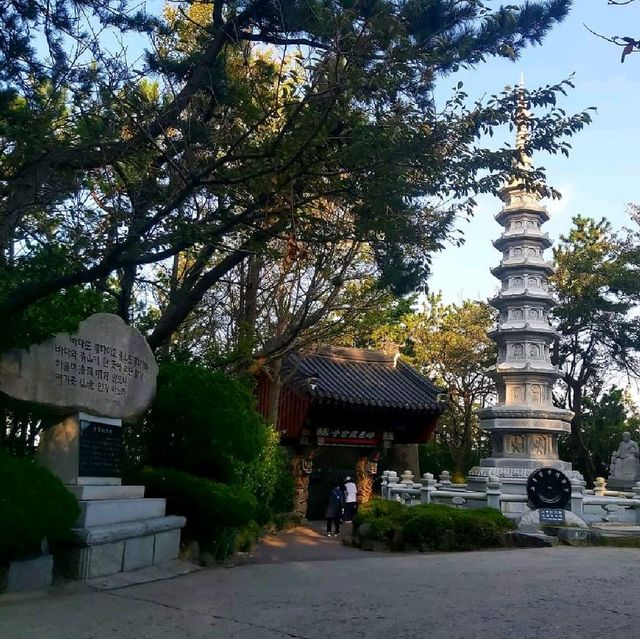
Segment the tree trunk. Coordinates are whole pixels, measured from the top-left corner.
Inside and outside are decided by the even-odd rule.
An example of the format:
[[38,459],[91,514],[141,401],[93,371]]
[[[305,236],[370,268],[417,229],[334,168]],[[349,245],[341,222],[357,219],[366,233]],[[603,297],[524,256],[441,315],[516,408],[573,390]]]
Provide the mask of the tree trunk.
[[584,477],[588,486],[592,486],[594,482],[596,473],[596,469],[590,454],[585,444],[582,434],[582,388],[574,382],[571,386],[572,393],[571,410],[575,413],[571,423],[571,445],[572,453],[575,459],[580,461],[584,471]]
[[413,473],[415,482],[420,480],[420,473],[418,449],[418,444],[393,444],[391,451],[389,463],[391,470],[395,470],[399,475],[404,471],[409,470]]
[[456,448],[450,447],[450,450],[454,466],[452,469],[452,476],[454,483],[458,483],[461,478],[464,483],[464,480],[468,456],[468,454],[465,445],[461,448]]
[[282,365],[282,360],[277,360],[271,363],[271,383],[269,388],[268,407],[268,420],[276,429],[279,432],[278,418],[280,393],[282,385],[281,373]]
[[131,324],[132,317],[131,310],[133,295],[133,290],[137,269],[136,265],[126,265],[121,271],[120,276],[120,294],[118,297],[118,315],[124,320],[126,324]]
[[262,260],[257,255],[252,253],[248,257],[246,261],[247,270],[243,282],[241,294],[242,296],[238,321],[238,342],[237,346],[240,353],[240,358],[236,368],[245,373],[252,365],[256,339],[255,335],[258,312],[258,292],[262,267]]

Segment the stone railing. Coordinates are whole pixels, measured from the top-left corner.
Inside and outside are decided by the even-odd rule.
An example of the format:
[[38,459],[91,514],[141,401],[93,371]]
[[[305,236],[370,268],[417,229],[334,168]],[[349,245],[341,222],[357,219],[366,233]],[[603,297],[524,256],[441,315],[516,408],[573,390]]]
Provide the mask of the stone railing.
[[[503,493],[501,480],[496,477],[488,477],[485,491],[469,491],[465,484],[452,484],[449,472],[444,471],[437,481],[431,473],[425,473],[418,483],[414,481],[414,475],[408,470],[402,473],[400,477],[393,471],[384,471],[382,475],[381,498],[398,501],[409,506],[434,503],[467,508],[491,507],[501,511],[507,517],[516,518],[526,510],[528,499],[526,494]],[[631,493],[616,493],[606,490],[603,484],[596,484],[595,490],[586,491],[584,481],[574,480],[572,486],[570,510],[579,517],[588,522],[597,522],[608,521],[640,525],[640,481],[636,485]]]

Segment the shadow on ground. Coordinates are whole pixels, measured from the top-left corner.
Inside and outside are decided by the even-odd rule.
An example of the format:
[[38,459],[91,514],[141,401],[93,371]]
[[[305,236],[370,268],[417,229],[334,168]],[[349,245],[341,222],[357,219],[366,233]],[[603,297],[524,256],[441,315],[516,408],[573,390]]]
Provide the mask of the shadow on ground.
[[327,537],[325,531],[325,523],[320,521],[312,521],[300,527],[265,537],[256,547],[252,554],[251,563],[262,564],[294,562],[299,561],[317,561],[341,559],[354,559],[370,557],[375,553],[361,551],[353,547],[342,545],[343,534],[350,535],[350,525],[343,526],[343,532],[339,536]]

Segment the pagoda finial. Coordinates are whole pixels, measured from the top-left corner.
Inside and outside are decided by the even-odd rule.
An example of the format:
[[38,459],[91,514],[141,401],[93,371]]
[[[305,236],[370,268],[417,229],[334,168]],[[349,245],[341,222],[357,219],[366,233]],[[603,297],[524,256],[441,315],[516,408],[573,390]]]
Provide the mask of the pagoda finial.
[[525,150],[526,144],[529,140],[530,136],[529,124],[530,118],[530,114],[527,109],[526,92],[524,81],[524,73],[522,73],[520,83],[518,89],[518,96],[515,117],[516,127],[517,131],[516,136],[516,148],[519,152],[518,164],[520,169],[528,169],[532,164],[531,159]]
[[[524,83],[524,73],[521,73],[520,83],[517,88],[517,96],[516,109],[513,116],[516,127],[516,142],[515,147],[517,154],[513,167],[520,173],[530,171],[534,165],[526,148],[530,138],[530,123],[531,115],[527,108],[527,94]],[[522,204],[526,201],[530,205],[540,200],[540,193],[535,189],[526,188],[522,178],[513,176],[511,180],[502,191],[502,198],[508,206]]]

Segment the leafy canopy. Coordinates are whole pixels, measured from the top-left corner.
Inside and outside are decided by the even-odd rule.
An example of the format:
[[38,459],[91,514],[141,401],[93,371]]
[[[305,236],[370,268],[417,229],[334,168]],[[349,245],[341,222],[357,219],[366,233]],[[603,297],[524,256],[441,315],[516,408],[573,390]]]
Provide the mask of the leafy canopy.
[[[457,213],[471,210],[470,195],[498,189],[512,165],[513,148],[492,151],[478,146],[481,136],[510,121],[518,97],[510,90],[469,106],[460,85],[443,106],[433,99],[435,83],[463,66],[474,66],[493,56],[517,57],[526,46],[537,43],[569,12],[569,0],[552,0],[494,7],[480,1],[300,0],[185,3],[163,17],[142,15],[124,1],[27,2],[12,1],[0,18],[0,62],[5,62],[0,80],[0,279],[16,268],[26,276],[1,282],[0,313],[9,326],[48,297],[76,288],[93,287],[112,297],[120,315],[131,321],[145,309],[140,301],[150,265],[188,254],[189,270],[171,289],[149,330],[153,347],[165,344],[208,293],[251,254],[266,252],[272,240],[292,235],[313,245],[350,240],[368,244],[379,285],[402,293],[425,285],[432,253],[442,248]],[[559,83],[529,93],[530,103],[552,109],[535,121],[530,147],[567,152],[566,138],[590,120],[587,113],[569,116],[553,107],[569,83]],[[106,32],[122,37],[133,30],[148,41],[150,51],[143,66],[106,46]],[[46,277],[29,277],[37,253],[61,244],[65,263],[52,262]],[[326,210],[339,209],[348,223],[331,225]],[[34,44],[43,36],[48,48],[39,56]]]

